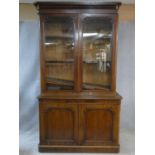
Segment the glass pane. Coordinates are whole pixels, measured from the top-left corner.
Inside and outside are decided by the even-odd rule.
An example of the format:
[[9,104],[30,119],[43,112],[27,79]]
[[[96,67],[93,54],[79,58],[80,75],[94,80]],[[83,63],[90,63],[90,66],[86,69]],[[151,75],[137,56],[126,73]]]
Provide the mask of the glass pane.
[[88,17],[83,20],[83,89],[110,89],[111,87],[111,56],[112,28],[112,19],[105,17]]
[[74,62],[74,31],[73,18],[69,17],[48,17],[45,22],[45,50],[46,50],[45,54],[46,68],[46,80],[48,88],[49,89],[53,90],[58,89],[56,90],[65,89],[73,89],[74,83],[73,81],[74,77],[74,68],[73,70]]

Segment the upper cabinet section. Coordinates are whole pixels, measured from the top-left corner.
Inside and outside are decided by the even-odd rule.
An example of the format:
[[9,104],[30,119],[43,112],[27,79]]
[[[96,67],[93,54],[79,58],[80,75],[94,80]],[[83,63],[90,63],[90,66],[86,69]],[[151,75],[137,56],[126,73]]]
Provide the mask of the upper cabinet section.
[[80,3],[71,3],[37,2],[35,4],[38,9],[40,17],[40,33],[41,65],[41,91],[44,92],[50,91],[72,92],[76,92],[76,93],[93,91],[95,92],[99,91],[104,92],[115,92],[116,84],[116,55],[117,33],[117,27],[118,17],[117,13],[120,3],[94,3],[90,4]]

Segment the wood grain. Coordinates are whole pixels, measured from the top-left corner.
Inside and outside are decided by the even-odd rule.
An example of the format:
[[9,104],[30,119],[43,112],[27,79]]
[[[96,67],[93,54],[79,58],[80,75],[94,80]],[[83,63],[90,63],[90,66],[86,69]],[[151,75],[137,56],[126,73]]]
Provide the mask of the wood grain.
[[[104,152],[113,153],[119,152],[120,147],[119,142],[120,105],[122,97],[116,92],[116,78],[117,36],[118,14],[117,14],[120,3],[101,3],[97,4],[75,3],[45,3],[39,2],[35,4],[39,12],[40,18],[40,60],[41,68],[40,66],[41,78],[41,95],[38,97],[39,101],[39,125],[40,135],[39,152]],[[110,18],[112,22],[112,48],[111,61],[112,59],[111,68],[104,74],[98,73],[95,63],[87,63],[83,55],[84,52],[82,35],[83,29],[82,25],[84,17],[103,18]],[[74,48],[70,52],[70,48],[66,47],[66,42],[70,36],[66,27],[66,20],[68,17],[73,19],[74,35]],[[59,40],[59,36],[62,40],[60,45],[57,49],[53,46],[47,46],[44,44],[54,38]],[[53,18],[55,19],[59,18],[63,19],[58,25],[52,26],[45,23]],[[50,86],[60,87],[63,89],[53,90],[49,90]],[[68,28],[71,25],[67,25]]]

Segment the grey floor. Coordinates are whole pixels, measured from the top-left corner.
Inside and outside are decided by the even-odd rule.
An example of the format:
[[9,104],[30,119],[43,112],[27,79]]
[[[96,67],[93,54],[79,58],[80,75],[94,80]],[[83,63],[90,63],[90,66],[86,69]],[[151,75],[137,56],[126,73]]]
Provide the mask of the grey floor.
[[[38,150],[38,133],[33,134],[26,132],[28,133],[22,133],[20,137],[20,149],[19,154],[22,155],[42,155],[57,154],[55,153],[39,153]],[[116,154],[119,155],[134,155],[135,153],[135,142],[134,131],[128,131],[122,130],[120,133],[120,142],[121,148],[120,153]],[[106,153],[103,155],[117,155],[115,154],[106,154]],[[69,153],[58,153],[65,155]],[[90,153],[82,153],[88,155]],[[95,155],[95,153],[91,153],[91,155]],[[75,154],[80,155],[81,153],[77,153]]]

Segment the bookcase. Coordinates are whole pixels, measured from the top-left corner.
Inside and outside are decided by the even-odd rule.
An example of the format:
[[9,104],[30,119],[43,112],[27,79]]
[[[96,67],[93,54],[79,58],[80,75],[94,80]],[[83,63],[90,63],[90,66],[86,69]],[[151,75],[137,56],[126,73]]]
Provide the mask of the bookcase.
[[39,151],[42,152],[119,152],[119,132],[120,110],[120,105],[122,97],[116,92],[116,66],[117,44],[118,16],[118,10],[121,3],[117,2],[105,3],[80,3],[37,2],[35,3],[40,19],[40,58],[41,92],[39,99],[39,112],[40,136]]

